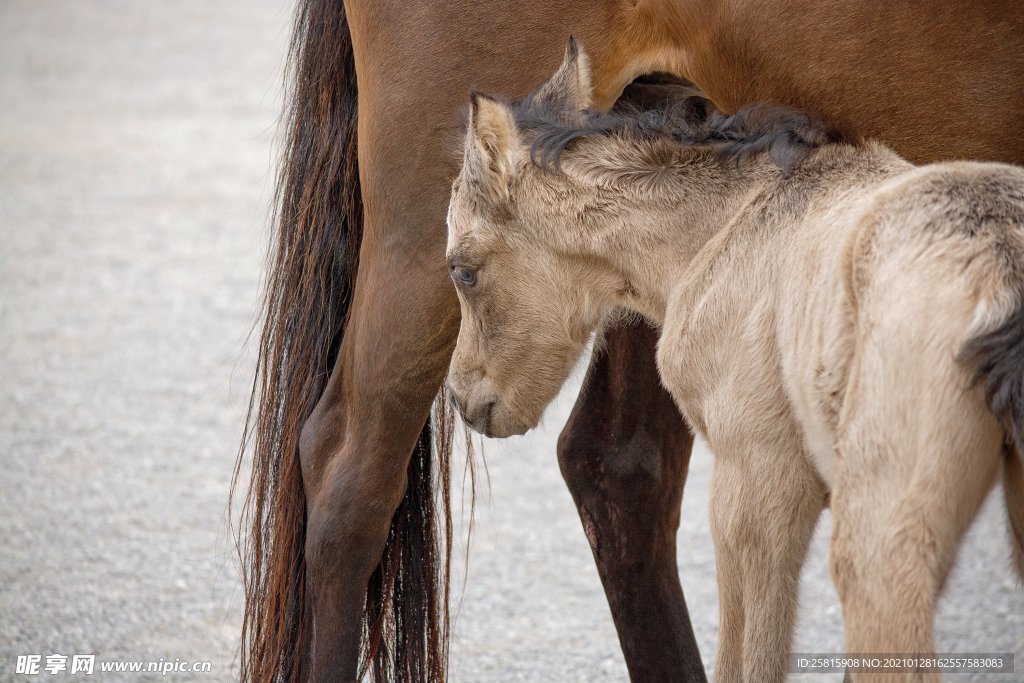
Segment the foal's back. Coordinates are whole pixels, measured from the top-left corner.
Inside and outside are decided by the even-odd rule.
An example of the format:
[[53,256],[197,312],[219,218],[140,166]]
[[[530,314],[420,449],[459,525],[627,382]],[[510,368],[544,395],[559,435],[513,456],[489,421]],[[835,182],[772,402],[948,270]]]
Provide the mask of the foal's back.
[[[796,172],[778,201],[769,198],[748,217],[750,226],[775,224],[779,231],[753,229],[746,273],[760,273],[762,288],[769,289],[776,318],[762,331],[775,334],[780,376],[806,447],[826,483],[833,482],[835,450],[844,419],[853,411],[851,381],[886,392],[896,385],[909,392],[906,409],[916,414],[940,392],[936,383],[979,404],[997,433],[1016,430],[1015,424],[999,425],[980,389],[970,389],[983,361],[969,358],[971,342],[1017,316],[1024,302],[1024,169],[1003,164],[954,162],[913,168],[883,147],[870,145],[822,151],[801,174]],[[1014,347],[995,351],[1007,356],[987,362],[1013,366],[1024,374],[1024,361]],[[864,374],[868,358],[880,363],[873,373]],[[880,395],[867,399],[873,405],[885,405]],[[955,418],[947,423],[955,429],[965,422]],[[897,420],[890,411],[884,419]]]
[[[891,452],[917,453],[925,442],[954,443],[950,430],[962,429],[972,414],[987,436],[964,430],[964,445],[988,443],[997,463],[1004,434],[1020,434],[1005,397],[993,408],[993,395],[1014,392],[1014,400],[1024,404],[1024,169],[1003,164],[956,162],[914,167],[883,146],[871,143],[863,145],[828,145],[810,155],[788,175],[770,174],[727,228],[696,257],[667,317],[658,362],[683,411],[717,451],[756,452],[777,443],[805,458],[827,489],[837,485],[836,453],[856,422],[874,414],[862,436],[885,439]],[[983,340],[1017,321],[1022,329],[1001,347],[988,348]],[[988,379],[988,395],[975,380],[993,367],[1005,376]],[[1010,511],[1017,525],[1024,524],[1024,513]],[[987,358],[978,357],[977,348],[986,348]]]
[[[823,147],[785,177],[770,178],[696,262],[666,321],[658,359],[666,380],[687,416],[706,436],[717,458],[710,511],[718,555],[722,619],[718,671],[723,681],[745,677],[757,651],[786,651],[790,627],[783,616],[777,629],[749,634],[743,624],[758,610],[787,615],[796,598],[793,587],[821,506],[829,499],[834,514],[830,569],[842,602],[848,653],[933,653],[933,611],[962,536],[1003,467],[1006,500],[1018,566],[1024,570],[1024,478],[1019,454],[1024,423],[1024,169],[998,164],[954,163],[914,168],[881,146]],[[742,672],[729,651],[744,652]]]
[[830,386],[835,424],[832,572],[842,598],[849,651],[931,652],[933,607],[955,557],[958,543],[993,485],[1003,464],[1006,501],[1019,564],[1024,523],[1024,483],[1020,478],[1020,441],[1024,412],[1024,169],[996,164],[952,163],[911,170],[879,188],[852,231],[846,249],[842,288],[846,331],[830,337],[850,355],[843,379]]

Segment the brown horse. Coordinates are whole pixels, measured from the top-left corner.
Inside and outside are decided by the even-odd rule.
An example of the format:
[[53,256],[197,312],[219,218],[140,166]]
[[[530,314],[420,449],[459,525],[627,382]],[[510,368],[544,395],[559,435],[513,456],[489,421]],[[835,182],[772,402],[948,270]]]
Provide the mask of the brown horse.
[[[253,469],[242,522],[245,607],[241,670],[244,680],[353,679],[362,670],[379,679],[442,680],[447,658],[448,422],[427,420],[454,346],[460,310],[444,264],[445,208],[469,87],[520,97],[557,65],[568,34],[578,35],[592,56],[594,108],[607,108],[636,76],[661,70],[692,80],[725,112],[755,101],[775,101],[811,111],[845,132],[879,138],[914,162],[960,157],[1023,162],[1024,14],[1009,0],[880,3],[809,0],[769,3],[746,0],[631,0],[411,3],[389,0],[300,0],[292,45],[292,88],[279,190],[278,228],[270,268],[252,423]],[[632,678],[645,680],[704,679],[676,568],[675,533],[692,440],[671,399],[656,380],[652,331],[625,326],[608,334],[606,352],[595,358],[583,393],[559,441],[558,458],[595,556]],[[440,510],[435,506],[435,479],[440,483]]]

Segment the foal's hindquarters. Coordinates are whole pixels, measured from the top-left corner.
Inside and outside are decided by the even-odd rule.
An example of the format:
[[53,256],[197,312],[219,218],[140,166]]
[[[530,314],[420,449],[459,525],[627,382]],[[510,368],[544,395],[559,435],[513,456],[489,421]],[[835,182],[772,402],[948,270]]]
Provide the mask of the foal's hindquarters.
[[[1002,459],[1006,458],[1008,476],[1020,459],[1008,431],[992,411],[985,392],[987,359],[971,356],[971,345],[995,330],[1024,323],[1024,174],[1001,166],[943,165],[910,173],[908,179],[881,193],[876,205],[865,215],[850,246],[846,290],[851,301],[853,346],[846,389],[836,428],[831,571],[842,602],[848,653],[934,653],[933,618],[935,605],[954,560],[959,542],[994,483]],[[1015,375],[1024,371],[1007,347],[999,361]],[[1017,482],[1007,481],[1007,500],[1013,520]],[[921,672],[912,678],[938,681],[938,673]],[[1019,355],[1024,328],[1013,339]],[[892,674],[893,679],[906,680],[908,675]]]
[[[731,251],[756,256],[718,256],[698,296],[668,315],[658,357],[663,376],[687,417],[705,434],[716,457],[711,510],[717,557],[721,620],[715,678],[719,681],[784,680],[793,627],[800,568],[820,512],[831,498],[833,520],[830,565],[842,604],[848,653],[932,653],[934,607],[955,556],[957,545],[995,481],[1001,459],[1005,459],[1011,524],[1021,526],[1019,462],[1005,426],[991,411],[969,343],[1015,320],[1024,325],[1024,173],[1003,166],[951,165],[901,171],[856,203],[839,202],[798,226],[764,238],[752,229],[753,241]],[[938,680],[937,672],[874,674],[869,680]],[[1013,341],[1024,354],[1023,328]]]

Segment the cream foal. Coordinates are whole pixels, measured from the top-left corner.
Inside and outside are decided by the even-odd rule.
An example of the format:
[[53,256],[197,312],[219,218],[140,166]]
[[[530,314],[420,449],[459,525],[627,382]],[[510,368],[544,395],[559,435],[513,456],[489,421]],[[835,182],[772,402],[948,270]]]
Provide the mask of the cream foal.
[[[1002,467],[1017,563],[1021,565],[1024,494],[1020,455],[1024,413],[1024,170],[999,164],[949,163],[916,168],[877,143],[846,144],[801,114],[761,108],[726,118],[693,98],[658,116],[596,116],[582,113],[590,104],[586,61],[571,45],[561,69],[535,95],[515,107],[475,94],[461,173],[455,182],[449,215],[448,261],[462,307],[461,329],[449,376],[450,391],[470,426],[493,437],[520,434],[535,425],[591,338],[615,310],[637,311],[662,329],[657,359],[661,377],[690,424],[706,439],[715,455],[711,510],[721,608],[715,680],[765,682],[785,678],[795,614],[799,574],[815,524],[826,504],[834,511],[829,565],[842,602],[848,653],[928,653],[934,651],[933,612],[960,540]],[[935,680],[936,673],[918,672],[914,678]]]

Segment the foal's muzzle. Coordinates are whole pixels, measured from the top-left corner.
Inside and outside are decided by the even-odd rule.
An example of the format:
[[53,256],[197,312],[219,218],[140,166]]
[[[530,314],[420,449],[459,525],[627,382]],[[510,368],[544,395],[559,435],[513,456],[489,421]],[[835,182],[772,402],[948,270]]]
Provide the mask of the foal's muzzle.
[[470,401],[449,381],[447,385],[448,396],[451,404],[471,429],[486,436],[491,436],[491,419],[496,399],[488,397],[484,400]]

